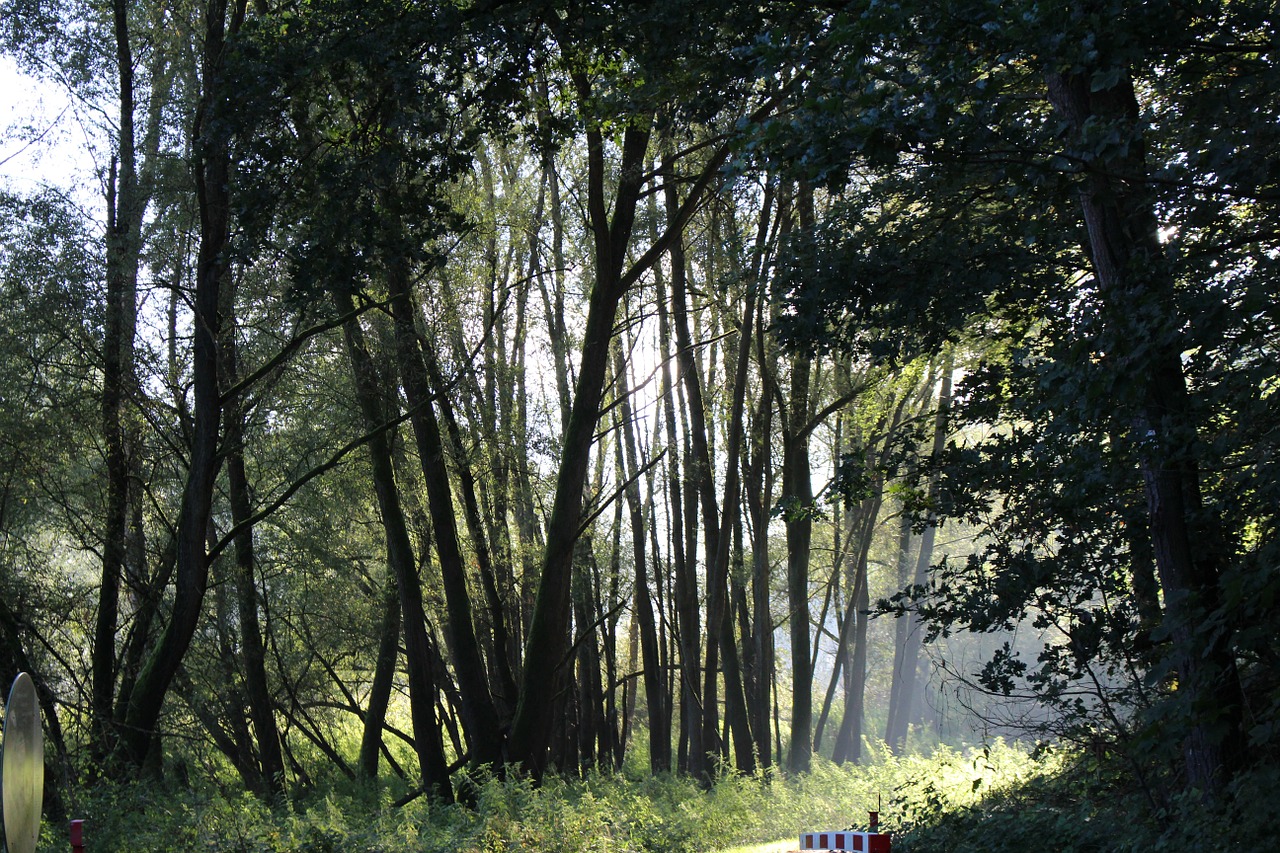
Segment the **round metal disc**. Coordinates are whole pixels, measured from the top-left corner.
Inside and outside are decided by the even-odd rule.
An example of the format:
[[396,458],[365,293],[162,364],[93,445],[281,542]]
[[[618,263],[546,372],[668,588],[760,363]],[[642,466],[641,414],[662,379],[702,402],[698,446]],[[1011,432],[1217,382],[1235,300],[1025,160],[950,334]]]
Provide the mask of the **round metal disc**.
[[34,853],[40,830],[44,774],[42,730],[34,684],[26,673],[20,673],[15,680],[9,694],[4,721],[3,753],[0,757],[0,793],[2,797],[5,838],[9,853]]

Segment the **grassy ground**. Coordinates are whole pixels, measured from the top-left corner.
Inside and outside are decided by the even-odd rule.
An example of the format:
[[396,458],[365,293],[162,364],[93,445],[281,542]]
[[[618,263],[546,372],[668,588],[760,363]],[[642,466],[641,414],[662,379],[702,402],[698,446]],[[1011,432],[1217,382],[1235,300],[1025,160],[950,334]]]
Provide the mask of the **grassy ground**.
[[[897,832],[922,809],[974,803],[980,790],[1006,786],[1034,770],[1025,752],[994,743],[989,751],[940,749],[931,756],[894,756],[877,749],[865,765],[839,767],[817,759],[811,774],[788,779],[770,773],[747,777],[728,774],[708,790],[689,778],[631,773],[598,774],[572,781],[550,778],[539,788],[520,778],[473,777],[471,784],[472,805],[438,806],[421,797],[400,808],[391,805],[401,792],[389,789],[355,789],[338,783],[281,809],[244,794],[213,789],[175,789],[160,785],[105,785],[77,792],[75,809],[93,835],[90,850],[165,853],[177,849],[197,849],[204,853],[336,853],[340,851],[378,851],[382,853],[601,853],[623,850],[651,853],[709,853],[728,840],[742,843],[730,853],[783,853],[796,849],[801,830],[851,824],[883,799],[882,826]],[[65,833],[48,829],[39,853],[65,850]]]

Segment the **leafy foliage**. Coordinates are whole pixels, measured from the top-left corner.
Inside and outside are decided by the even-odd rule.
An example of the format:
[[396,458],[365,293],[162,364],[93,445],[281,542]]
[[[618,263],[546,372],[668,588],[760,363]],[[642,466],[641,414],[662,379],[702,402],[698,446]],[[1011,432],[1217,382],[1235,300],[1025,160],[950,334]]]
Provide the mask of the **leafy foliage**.
[[[958,807],[940,797],[913,798],[902,834],[894,838],[894,848],[912,853],[997,851],[1010,853],[1041,848],[1050,837],[1055,849],[1089,851],[1175,851],[1198,845],[1224,849],[1267,849],[1272,843],[1265,792],[1274,784],[1275,771],[1268,768],[1247,773],[1233,785],[1219,808],[1209,808],[1195,795],[1180,796],[1162,807],[1153,808],[1114,764],[1077,760],[989,790],[974,803]],[[916,788],[928,788],[926,781]]]
[[[835,14],[805,61],[831,63],[830,81],[813,85],[799,115],[766,130],[759,142],[785,165],[824,182],[837,195],[832,215],[799,243],[778,283],[786,306],[779,328],[798,348],[855,352],[892,363],[958,339],[970,350],[950,417],[955,439],[930,466],[942,480],[937,515],[977,525],[985,534],[980,552],[937,564],[929,582],[901,594],[885,609],[924,615],[934,638],[956,631],[1003,632],[1022,625],[1043,633],[1038,652],[1006,645],[972,677],[988,692],[1034,696],[1054,708],[1045,728],[1074,738],[1118,741],[1163,768],[1169,761],[1146,750],[1179,743],[1188,720],[1226,727],[1211,691],[1179,690],[1178,665],[1227,636],[1255,694],[1248,726],[1259,743],[1273,732],[1276,633],[1274,504],[1253,503],[1253,495],[1274,496],[1277,480],[1260,458],[1274,450],[1275,323],[1273,266],[1278,256],[1273,218],[1275,131],[1274,69],[1260,61],[1275,51],[1263,4],[1018,4],[975,2],[962,4],[869,4]],[[1163,244],[1123,273],[1141,283],[1166,274],[1172,285],[1106,292],[1097,233],[1084,234],[1077,205],[1097,198],[1101,180],[1123,181],[1160,225],[1128,221],[1129,239]],[[1189,591],[1166,574],[1159,584],[1148,525],[1169,508],[1150,504],[1152,469],[1195,472],[1203,497],[1187,497],[1196,559],[1216,567],[1217,583]],[[1133,78],[1136,114],[1095,112],[1075,132],[1047,95],[1046,80],[1079,74],[1100,103]],[[1174,381],[1156,367],[1163,352],[1182,364],[1189,412],[1148,415],[1157,383]],[[1209,91],[1250,98],[1250,131],[1226,133]]]
[[952,808],[975,801],[975,791],[1004,790],[1035,771],[1026,752],[997,741],[985,749],[962,753],[944,748],[931,757],[896,758],[881,750],[867,766],[842,768],[818,759],[812,773],[793,779],[725,773],[708,791],[694,780],[670,776],[593,774],[579,781],[551,779],[537,789],[526,779],[499,779],[482,773],[474,778],[476,805],[442,807],[418,800],[397,809],[390,804],[390,791],[342,788],[319,792],[293,810],[274,811],[257,799],[244,794],[165,790],[144,786],[99,786],[81,799],[88,843],[108,849],[130,849],[142,853],[170,849],[175,842],[212,853],[358,850],[493,853],[500,851],[601,851],[622,849],[658,853],[688,853],[796,835],[806,829],[864,824],[867,812],[884,795],[884,826],[897,833],[911,814],[915,820],[935,803]]

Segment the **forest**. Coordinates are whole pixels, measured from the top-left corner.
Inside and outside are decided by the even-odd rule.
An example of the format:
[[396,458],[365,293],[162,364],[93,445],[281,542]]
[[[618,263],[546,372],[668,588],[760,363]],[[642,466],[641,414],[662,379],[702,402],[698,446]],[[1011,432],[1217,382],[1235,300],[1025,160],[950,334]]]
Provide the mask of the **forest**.
[[[45,849],[61,849],[64,819],[93,815],[105,849],[169,849],[147,826],[213,850],[562,850],[579,822],[620,849],[695,850],[794,836],[800,822],[856,819],[885,795],[897,850],[1042,849],[1045,833],[1077,833],[1078,849],[1171,849],[1207,825],[1232,850],[1268,836],[1255,800],[1280,780],[1280,300],[1280,27],[1267,0],[857,0],[822,3],[641,0],[0,0],[0,56],[68,104],[56,126],[5,118],[0,144],[0,682],[32,674],[46,731]],[[94,165],[75,180],[51,165],[57,135]],[[947,799],[928,781],[968,765],[959,778],[965,797]],[[998,826],[1006,846],[962,846]]]

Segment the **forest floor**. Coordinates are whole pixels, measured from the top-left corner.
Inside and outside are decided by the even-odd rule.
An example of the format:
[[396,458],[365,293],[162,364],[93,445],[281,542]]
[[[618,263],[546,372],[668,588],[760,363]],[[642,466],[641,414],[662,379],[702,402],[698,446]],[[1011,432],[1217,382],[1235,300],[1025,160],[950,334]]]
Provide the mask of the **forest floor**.
[[[799,832],[865,821],[867,808],[880,805],[881,827],[892,835],[895,853],[1040,853],[1051,839],[1056,849],[1130,851],[1197,849],[1276,850],[1268,796],[1280,787],[1280,766],[1266,761],[1233,784],[1219,807],[1209,809],[1197,795],[1143,790],[1117,768],[1097,767],[1068,754],[1034,759],[1019,747],[998,742],[962,750],[940,747],[930,755],[893,756],[878,750],[867,764],[838,766],[816,759],[811,773],[788,778],[765,773],[752,776],[726,775],[708,789],[685,777],[634,773],[594,774],[575,780],[548,779],[537,788],[524,779],[476,778],[472,805],[439,806],[420,799],[396,808],[397,789],[352,789],[339,783],[280,808],[235,790],[179,789],[160,784],[102,785],[76,792],[73,809],[92,831],[92,850],[155,853],[187,848],[208,853],[332,853],[342,850],[388,853],[555,853],[618,850],[657,853],[786,853],[797,849]],[[65,851],[65,830],[46,824],[38,853]],[[742,845],[723,849],[726,840],[739,840]]]

